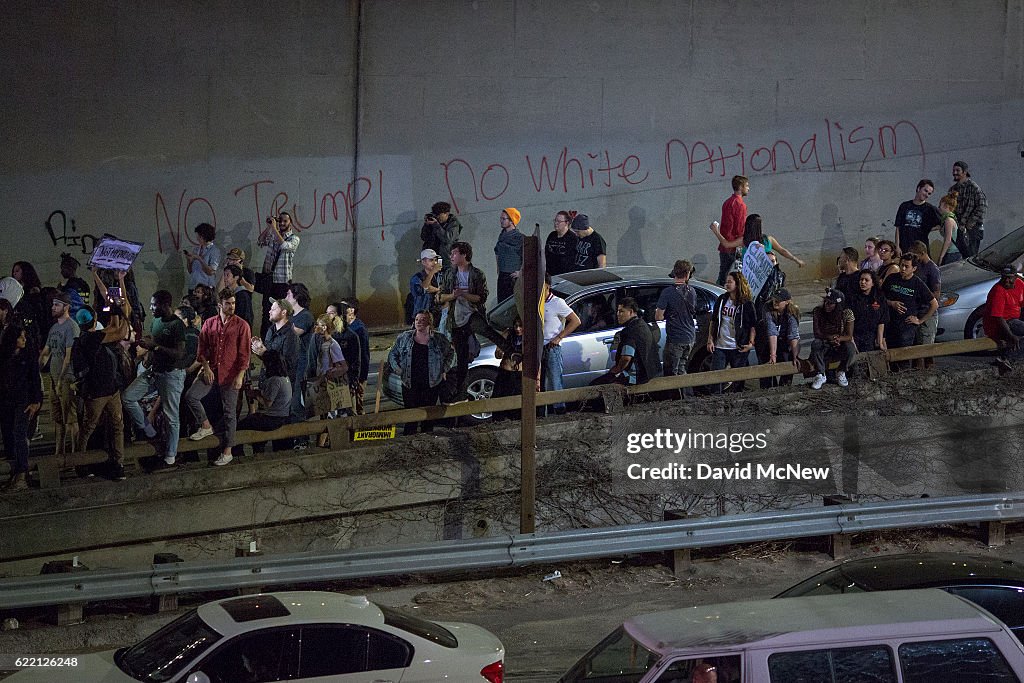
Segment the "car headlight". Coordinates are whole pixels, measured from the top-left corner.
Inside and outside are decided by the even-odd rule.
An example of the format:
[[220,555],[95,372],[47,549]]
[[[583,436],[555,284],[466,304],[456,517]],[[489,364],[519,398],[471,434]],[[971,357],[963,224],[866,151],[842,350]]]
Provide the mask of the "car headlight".
[[959,298],[959,293],[953,292],[951,293],[942,293],[942,297],[939,303],[939,308],[949,307],[955,303]]

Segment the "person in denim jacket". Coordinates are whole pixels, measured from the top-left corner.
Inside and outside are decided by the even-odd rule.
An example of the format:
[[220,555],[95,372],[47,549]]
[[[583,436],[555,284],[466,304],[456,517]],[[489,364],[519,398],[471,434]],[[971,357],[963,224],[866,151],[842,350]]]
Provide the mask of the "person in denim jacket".
[[[787,289],[783,288],[773,295],[765,307],[763,320],[759,324],[756,349],[759,364],[771,364],[788,361],[799,367],[799,321],[800,313]],[[792,384],[792,374],[779,377],[761,378],[761,388],[768,388],[783,385],[788,386]]]
[[[414,317],[414,328],[399,335],[388,355],[388,364],[394,372],[399,373],[403,388],[403,404],[407,408],[431,406],[436,404],[447,375],[456,364],[455,352],[449,340],[433,329],[433,320],[429,311],[418,311]],[[418,423],[406,423],[404,434],[415,434]],[[420,431],[429,432],[433,429],[432,421],[423,421]]]

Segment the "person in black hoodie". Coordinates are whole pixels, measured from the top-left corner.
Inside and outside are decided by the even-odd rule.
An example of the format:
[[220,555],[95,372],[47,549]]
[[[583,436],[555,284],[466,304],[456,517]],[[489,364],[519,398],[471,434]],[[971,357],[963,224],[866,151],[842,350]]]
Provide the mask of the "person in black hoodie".
[[659,374],[660,366],[657,346],[650,327],[640,315],[640,309],[635,299],[626,297],[619,301],[616,311],[618,321],[623,327],[616,336],[617,344],[615,365],[605,374],[592,381],[590,385],[617,384],[643,384]]
[[10,491],[28,489],[27,477],[28,465],[28,428],[30,420],[40,409],[43,396],[38,361],[38,350],[33,343],[33,339],[19,323],[8,327],[0,338],[0,429],[7,452],[14,460],[11,477],[4,489]]
[[[755,345],[756,335],[756,315],[749,283],[740,271],[728,272],[725,283],[726,292],[721,295],[716,302],[711,318],[707,346],[708,353],[713,353],[711,370],[720,370],[729,367],[745,367],[749,366],[748,355]],[[731,392],[742,392],[745,386],[745,382],[733,382],[730,388]],[[722,394],[723,384],[717,384],[712,386],[712,393]]]
[[877,350],[887,351],[885,327],[889,320],[889,305],[880,290],[875,271],[868,269],[862,269],[859,275],[859,288],[849,297],[848,306],[854,313],[854,342],[859,353]]
[[85,332],[76,340],[72,353],[72,365],[74,374],[78,381],[79,393],[85,402],[85,415],[80,434],[80,445],[84,449],[93,433],[102,421],[108,421],[111,427],[110,458],[106,466],[111,480],[122,481],[126,478],[122,462],[124,449],[124,421],[121,397],[121,392],[127,380],[120,368],[120,357],[115,346],[128,337],[131,329],[131,309],[126,298],[107,298],[111,309],[109,324],[104,329]]

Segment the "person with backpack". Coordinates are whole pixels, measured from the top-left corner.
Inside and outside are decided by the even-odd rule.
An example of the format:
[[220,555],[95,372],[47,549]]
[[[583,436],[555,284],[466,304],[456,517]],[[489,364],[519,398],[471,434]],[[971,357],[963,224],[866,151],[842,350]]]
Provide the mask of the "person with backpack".
[[83,333],[75,342],[72,352],[73,373],[78,385],[79,395],[83,398],[85,407],[79,441],[82,448],[86,448],[90,438],[101,421],[108,421],[112,432],[107,469],[110,478],[115,481],[125,481],[125,474],[123,465],[124,443],[124,422],[121,393],[132,378],[126,378],[116,345],[128,338],[131,328],[131,309],[127,299],[109,298],[111,317],[107,326],[101,329],[92,329]]

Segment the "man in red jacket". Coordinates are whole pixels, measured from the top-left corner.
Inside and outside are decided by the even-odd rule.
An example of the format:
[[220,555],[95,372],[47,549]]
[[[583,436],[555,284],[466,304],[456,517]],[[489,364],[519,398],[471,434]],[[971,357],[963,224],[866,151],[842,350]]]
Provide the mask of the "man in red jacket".
[[235,293],[226,288],[218,293],[218,314],[205,322],[200,333],[196,362],[190,370],[202,366],[202,373],[187,393],[186,402],[201,426],[200,430],[189,438],[202,438],[214,432],[200,402],[216,382],[219,391],[223,412],[223,417],[218,434],[221,441],[221,453],[214,463],[217,467],[231,463],[237,420],[236,412],[238,397],[250,359],[250,347],[251,331],[249,325],[235,314]]
[[1024,283],[1018,275],[1013,266],[1005,266],[1000,273],[1000,280],[993,286],[988,295],[983,325],[986,336],[996,341],[999,346],[996,364],[1001,375],[1013,370],[1008,357],[1010,352],[1017,352],[1013,355],[1019,355],[1021,337],[1024,336],[1024,321],[1020,320],[1022,305],[1024,301]]

